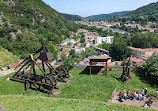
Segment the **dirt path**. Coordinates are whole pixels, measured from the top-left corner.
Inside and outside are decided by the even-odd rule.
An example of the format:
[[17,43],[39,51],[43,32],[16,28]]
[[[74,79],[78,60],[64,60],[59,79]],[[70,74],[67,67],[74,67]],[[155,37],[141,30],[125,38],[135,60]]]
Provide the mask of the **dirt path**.
[[3,107],[0,105],[0,111],[5,111]]
[[[130,100],[128,99],[123,102],[119,102],[118,100],[119,96],[116,94],[119,94],[119,92],[117,92],[113,95],[115,96],[110,100],[107,101],[109,102],[118,104],[122,104],[136,106],[143,107],[146,101],[150,100],[148,99],[140,101],[133,99],[135,100]],[[149,108],[153,109],[157,109],[158,111],[158,99],[154,98],[152,98],[153,103],[151,107]]]
[[2,77],[14,72],[16,72],[16,70],[12,69],[11,69],[4,71],[0,71],[0,77]]

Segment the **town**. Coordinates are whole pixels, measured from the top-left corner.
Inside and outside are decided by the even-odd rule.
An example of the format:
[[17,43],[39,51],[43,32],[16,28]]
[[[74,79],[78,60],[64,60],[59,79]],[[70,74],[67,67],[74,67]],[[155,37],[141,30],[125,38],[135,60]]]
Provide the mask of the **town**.
[[145,1],[134,0],[132,1],[109,1],[99,0],[95,1],[81,0],[77,1],[71,0],[69,2],[58,0],[1,0],[0,3],[0,111],[74,111],[149,111],[158,110],[158,8],[158,4],[155,0]]

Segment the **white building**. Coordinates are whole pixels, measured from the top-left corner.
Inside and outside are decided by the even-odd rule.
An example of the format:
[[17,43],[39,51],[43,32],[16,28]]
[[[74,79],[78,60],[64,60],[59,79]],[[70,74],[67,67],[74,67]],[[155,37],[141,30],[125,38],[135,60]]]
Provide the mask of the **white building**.
[[114,40],[114,36],[110,36],[106,37],[97,37],[95,40],[95,44],[97,44],[98,45],[103,43],[104,42],[110,44],[112,44]]
[[75,41],[72,39],[67,39],[66,42],[69,43],[75,44]]
[[86,44],[86,48],[89,48],[90,46],[91,45],[89,41],[86,41],[85,44]]
[[75,52],[78,53],[85,52],[85,48],[75,48]]

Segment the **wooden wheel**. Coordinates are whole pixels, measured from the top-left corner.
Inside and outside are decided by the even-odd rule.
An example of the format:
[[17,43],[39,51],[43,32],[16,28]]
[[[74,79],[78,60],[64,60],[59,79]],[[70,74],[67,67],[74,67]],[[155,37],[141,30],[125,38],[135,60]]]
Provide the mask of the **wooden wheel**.
[[54,77],[49,77],[51,76],[47,75],[46,76],[42,78],[41,83],[44,85],[41,85],[42,87],[49,90],[54,87],[56,86],[56,81]]

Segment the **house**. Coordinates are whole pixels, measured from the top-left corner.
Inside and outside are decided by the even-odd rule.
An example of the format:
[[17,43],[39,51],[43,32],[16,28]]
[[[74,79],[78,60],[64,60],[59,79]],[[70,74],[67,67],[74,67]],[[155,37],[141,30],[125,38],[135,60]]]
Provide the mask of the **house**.
[[75,44],[75,43],[74,39],[65,39],[67,40],[63,40],[60,44],[62,46],[69,44],[67,43]]
[[105,37],[99,37],[95,38],[95,44],[97,44],[98,45],[103,43],[104,42],[110,44],[112,44],[114,40],[114,36],[109,36]]
[[75,48],[75,52],[78,53],[85,52],[85,48]]
[[66,42],[69,43],[75,44],[75,43],[74,39],[67,39]]
[[67,56],[69,56],[71,54],[68,52],[64,54]]
[[8,69],[14,69],[23,62],[15,62],[17,63],[10,64],[8,65]]
[[158,55],[158,51],[154,51],[152,55]]
[[138,59],[135,57],[130,57],[126,59],[129,60],[129,58],[131,62],[132,61],[134,65],[139,63],[143,61],[142,59]]
[[140,58],[145,59],[149,58],[149,56],[153,55],[157,55],[158,49],[158,48],[149,48],[143,49],[139,48],[129,47],[133,52],[135,57],[138,59],[142,59]]
[[77,46],[81,46],[81,43],[79,41],[74,44]]
[[59,44],[62,46],[67,45],[67,44],[66,40],[64,40]]
[[86,44],[86,48],[90,47],[90,43],[91,42],[87,41],[84,43]]

